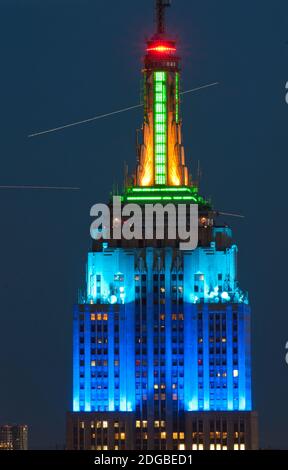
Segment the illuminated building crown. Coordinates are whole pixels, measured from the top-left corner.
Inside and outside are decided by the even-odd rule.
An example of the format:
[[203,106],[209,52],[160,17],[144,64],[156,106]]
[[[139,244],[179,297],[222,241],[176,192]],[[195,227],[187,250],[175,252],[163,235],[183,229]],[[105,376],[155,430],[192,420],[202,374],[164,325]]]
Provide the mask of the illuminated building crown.
[[202,206],[207,206],[207,202],[198,195],[198,188],[192,184],[185,161],[185,154],[182,139],[182,122],[180,116],[180,58],[177,53],[176,42],[166,34],[165,21],[165,9],[171,3],[164,0],[156,0],[157,26],[156,32],[147,42],[143,71],[144,79],[144,122],[142,128],[142,141],[137,146],[137,165],[132,185],[127,185],[123,200],[139,201],[152,200],[158,201],[163,200],[184,201],[196,203]]

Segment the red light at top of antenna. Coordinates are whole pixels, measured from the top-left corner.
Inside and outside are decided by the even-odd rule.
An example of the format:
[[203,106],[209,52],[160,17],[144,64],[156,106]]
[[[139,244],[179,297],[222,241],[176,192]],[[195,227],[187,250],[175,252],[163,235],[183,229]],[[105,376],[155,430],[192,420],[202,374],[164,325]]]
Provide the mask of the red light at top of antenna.
[[163,53],[176,52],[176,47],[169,46],[165,45],[156,45],[147,48],[147,52],[158,52]]

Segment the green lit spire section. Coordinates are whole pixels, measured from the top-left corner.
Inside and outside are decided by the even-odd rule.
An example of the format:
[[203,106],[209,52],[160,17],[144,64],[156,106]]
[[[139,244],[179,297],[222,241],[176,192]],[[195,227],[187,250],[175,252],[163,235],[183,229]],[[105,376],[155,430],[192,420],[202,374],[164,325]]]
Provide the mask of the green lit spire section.
[[160,187],[153,186],[155,187],[132,187],[126,188],[126,190],[122,197],[122,203],[132,202],[141,204],[146,203],[159,202],[166,203],[170,202],[186,204],[198,204],[201,209],[210,209],[212,204],[199,195],[197,187],[193,186],[188,186],[174,187],[172,186]]
[[167,178],[167,72],[162,71],[154,72],[154,147],[155,169],[155,185],[165,185]]
[[176,72],[175,77],[175,118],[177,125],[179,122],[179,72]]

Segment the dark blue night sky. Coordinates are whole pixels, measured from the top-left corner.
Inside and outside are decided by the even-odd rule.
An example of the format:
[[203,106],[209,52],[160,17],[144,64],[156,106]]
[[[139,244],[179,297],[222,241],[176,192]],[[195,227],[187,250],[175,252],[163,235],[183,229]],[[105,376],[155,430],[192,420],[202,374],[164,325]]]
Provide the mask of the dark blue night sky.
[[[69,409],[72,396],[72,308],[85,276],[85,259],[89,246],[90,207],[97,202],[105,202],[114,183],[122,184],[123,162],[127,161],[132,170],[135,162],[135,129],[141,125],[141,109],[49,135],[28,140],[29,133],[140,103],[141,63],[146,38],[153,30],[153,0],[128,0],[104,2],[91,0],[0,0],[0,169],[0,185],[80,186],[79,192],[52,192],[0,190],[1,231],[0,236],[0,365],[1,375],[0,398],[0,422],[26,422],[30,427],[30,447],[35,448],[63,448],[65,439],[65,411]],[[261,447],[288,448],[288,367],[285,363],[285,345],[288,340],[287,268],[287,137],[288,106],[285,102],[285,84],[288,79],[288,0],[267,1],[195,0],[174,0],[169,16],[169,31],[178,37],[183,59],[183,90],[219,80],[220,85],[185,97],[183,103],[184,134],[187,162],[194,172],[200,159],[203,172],[201,192],[212,199],[216,208],[245,214],[245,220],[230,219],[239,248],[240,284],[249,291],[253,312],[253,376],[255,407],[260,413]]]

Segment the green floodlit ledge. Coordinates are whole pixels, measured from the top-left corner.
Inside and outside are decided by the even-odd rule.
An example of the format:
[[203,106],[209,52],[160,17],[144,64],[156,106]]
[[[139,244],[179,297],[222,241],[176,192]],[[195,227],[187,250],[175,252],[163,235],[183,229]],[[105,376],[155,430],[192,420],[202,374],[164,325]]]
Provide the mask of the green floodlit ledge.
[[128,202],[130,201],[142,203],[146,201],[152,202],[155,201],[174,201],[176,202],[185,201],[197,204],[204,207],[208,209],[211,208],[211,204],[198,194],[198,191],[196,187],[172,187],[174,186],[166,187],[157,187],[133,187],[127,188],[122,197],[122,202]]
[[142,196],[137,197],[129,196],[125,199],[128,201],[131,200],[138,201],[143,200],[141,201],[150,200],[188,200],[193,201],[196,203],[198,199],[192,196],[185,196],[187,197],[179,196],[180,197],[174,196],[160,196],[150,197]]

